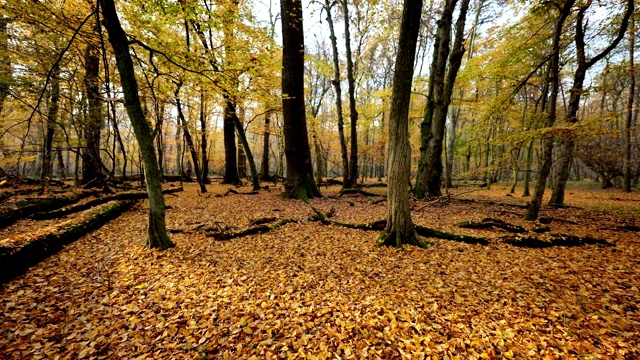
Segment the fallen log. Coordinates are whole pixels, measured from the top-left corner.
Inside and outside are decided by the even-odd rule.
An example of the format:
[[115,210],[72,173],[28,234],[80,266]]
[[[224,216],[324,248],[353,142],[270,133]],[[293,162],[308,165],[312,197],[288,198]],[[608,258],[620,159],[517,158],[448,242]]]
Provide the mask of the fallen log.
[[229,194],[248,195],[256,195],[260,193],[257,191],[244,192],[240,192],[234,189],[230,188],[224,193],[222,194],[216,194],[215,197],[225,197],[229,195]]
[[551,238],[549,240],[545,240],[532,236],[522,236],[520,235],[503,237],[502,240],[516,247],[533,248],[545,248],[559,246],[572,247],[581,246],[589,244],[592,244],[600,246],[615,247],[616,245],[603,239],[599,239],[588,236],[584,237],[564,234],[550,234]]
[[32,266],[45,259],[84,235],[99,228],[106,223],[120,215],[132,206],[135,201],[117,201],[90,213],[88,218],[76,223],[69,224],[63,231],[57,230],[38,235],[26,242],[13,246],[0,246],[0,284],[24,273]]
[[510,224],[500,219],[496,218],[491,218],[487,217],[489,218],[484,218],[480,221],[464,221],[456,224],[456,226],[461,228],[478,229],[491,229],[496,228],[504,230],[509,232],[516,233],[522,233],[527,232],[525,228],[521,226]]
[[370,188],[380,187],[385,188],[389,186],[385,183],[381,182],[375,182],[377,183],[364,184],[360,185],[361,187]]
[[[148,196],[147,192],[124,192],[110,195],[109,195],[94,199],[82,204],[79,204],[48,212],[41,212],[33,214],[31,218],[35,220],[46,220],[64,217],[64,216],[86,210],[105,203],[116,200],[138,200],[147,198]],[[164,194],[171,194],[183,191],[182,187],[166,189],[161,192]]]
[[99,194],[98,190],[92,189],[66,195],[60,195],[52,194],[48,196],[22,200],[17,202],[15,208],[7,209],[0,213],[0,228],[6,227],[21,219],[25,218],[39,212],[48,212],[77,202],[86,197]]

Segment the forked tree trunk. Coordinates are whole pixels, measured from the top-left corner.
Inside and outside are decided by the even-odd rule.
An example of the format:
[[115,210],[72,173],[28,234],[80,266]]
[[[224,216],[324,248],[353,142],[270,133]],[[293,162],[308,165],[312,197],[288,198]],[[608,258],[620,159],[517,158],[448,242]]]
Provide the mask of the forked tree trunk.
[[322,196],[314,180],[306,121],[304,95],[304,46],[302,5],[300,0],[281,0],[282,32],[283,45],[282,74],[282,99],[284,124],[283,128],[284,142],[284,149],[287,165],[287,178],[285,184],[285,197],[306,200],[310,198]]
[[[551,53],[551,62],[549,66],[548,81],[550,92],[546,122],[545,126],[550,129],[555,124],[557,108],[556,110],[559,84],[560,43],[564,22],[570,13],[575,0],[567,0],[561,9],[555,25]],[[544,141],[542,162],[542,165],[539,170],[539,174],[532,199],[525,214],[525,220],[533,220],[537,219],[542,203],[542,200],[546,186],[547,179],[551,170],[554,140],[552,136],[548,136]]]
[[379,245],[400,247],[404,244],[426,247],[425,241],[417,234],[411,217],[409,193],[410,155],[411,148],[409,143],[408,118],[414,62],[422,8],[422,0],[405,0],[404,4],[394,76],[389,123],[388,178],[388,211],[386,227],[379,240]]
[[202,193],[206,193],[207,191],[205,184],[202,178],[198,161],[198,157],[192,137],[189,130],[187,126],[186,120],[182,109],[181,102],[179,95],[181,84],[179,84],[176,89],[174,93],[178,115],[178,117],[180,120],[185,140],[190,152],[198,184]]
[[104,21],[115,56],[125,100],[125,106],[138,142],[145,168],[147,191],[149,195],[149,217],[148,236],[146,248],[155,248],[166,249],[174,246],[167,234],[165,222],[165,205],[161,185],[161,175],[158,169],[156,157],[154,149],[151,129],[144,116],[140,102],[133,64],[129,51],[128,41],[126,35],[121,26],[113,0],[100,0],[103,9]]

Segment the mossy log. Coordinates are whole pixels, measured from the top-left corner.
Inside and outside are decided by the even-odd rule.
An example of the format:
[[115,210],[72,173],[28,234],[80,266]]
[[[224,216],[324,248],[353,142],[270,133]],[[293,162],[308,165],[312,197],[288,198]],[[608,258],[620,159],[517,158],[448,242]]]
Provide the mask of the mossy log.
[[[45,220],[59,218],[75,213],[86,210],[99,205],[115,200],[136,200],[148,198],[147,192],[123,192],[118,194],[109,195],[94,199],[82,204],[79,204],[48,212],[40,212],[32,215],[31,218],[38,220]],[[183,191],[182,186],[177,188],[172,188],[161,191],[164,194],[171,194]]]
[[600,246],[615,247],[616,245],[603,239],[599,239],[588,236],[584,237],[564,234],[551,234],[549,240],[545,240],[532,236],[518,236],[520,235],[503,237],[502,240],[516,247],[533,248],[545,248],[558,246],[573,247],[591,244]]
[[81,222],[69,225],[65,230],[42,234],[35,237],[30,241],[19,247],[8,247],[0,246],[0,284],[24,273],[30,267],[45,259],[79,238],[84,235],[99,228],[109,221],[119,216],[133,205],[135,201],[131,200],[125,201],[117,201],[100,209],[93,212],[89,218]]
[[48,212],[68,205],[73,204],[82,199],[92,195],[96,195],[100,193],[98,190],[92,189],[75,193],[71,193],[67,195],[60,195],[52,194],[48,196],[29,199],[24,199],[16,203],[16,208],[5,209],[4,211],[0,212],[0,228],[6,227],[21,219],[25,218],[39,212]]
[[500,219],[496,218],[485,218],[480,221],[467,221],[461,222],[456,224],[456,226],[461,228],[478,229],[491,229],[496,228],[504,230],[509,232],[516,233],[522,233],[527,232],[525,228],[521,226],[510,224]]

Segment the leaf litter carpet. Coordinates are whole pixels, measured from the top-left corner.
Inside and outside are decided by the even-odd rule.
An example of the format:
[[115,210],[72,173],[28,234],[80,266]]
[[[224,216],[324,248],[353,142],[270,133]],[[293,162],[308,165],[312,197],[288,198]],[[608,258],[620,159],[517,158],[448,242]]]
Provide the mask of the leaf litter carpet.
[[[414,222],[447,231],[490,238],[487,247],[428,238],[434,244],[426,250],[406,246],[403,250],[375,247],[378,232],[347,229],[308,221],[314,213],[303,202],[281,200],[279,189],[254,195],[211,196],[224,193],[227,188],[209,184],[209,194],[199,195],[192,184],[176,196],[168,196],[167,224],[176,247],[165,252],[142,250],[146,229],[146,202],[69,246],[0,288],[0,359],[77,358],[126,359],[368,359],[640,359],[640,241],[638,233],[611,230],[618,222],[635,222],[634,218],[576,209],[544,210],[553,217],[576,220],[577,225],[560,221],[550,224],[554,232],[599,236],[618,245],[613,248],[594,245],[537,249],[518,248],[500,242],[501,231],[459,229],[452,225],[459,221],[494,216],[530,228],[534,225],[520,220],[522,211],[496,205],[451,201],[444,205],[415,203]],[[323,211],[335,208],[335,220],[357,224],[385,218],[386,202],[370,205],[370,198],[354,196],[339,199],[315,199],[311,203]],[[261,217],[299,220],[269,232],[223,241],[206,235],[205,227],[246,228],[251,220]],[[325,194],[336,194],[339,188],[323,189]]]

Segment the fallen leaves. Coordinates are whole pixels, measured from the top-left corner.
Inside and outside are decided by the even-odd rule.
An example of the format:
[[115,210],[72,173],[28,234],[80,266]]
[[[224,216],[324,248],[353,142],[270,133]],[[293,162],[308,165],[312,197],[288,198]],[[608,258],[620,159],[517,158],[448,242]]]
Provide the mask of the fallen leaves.
[[[167,227],[184,231],[171,235],[177,247],[165,252],[142,251],[146,229],[146,208],[135,209],[72,244],[0,289],[0,358],[206,358],[225,359],[260,358],[353,359],[364,358],[451,359],[595,358],[612,359],[637,358],[640,341],[638,238],[631,234],[607,230],[597,235],[617,244],[616,250],[594,246],[523,249],[496,241],[496,230],[457,229],[455,222],[489,216],[498,217],[501,206],[455,202],[422,210],[414,218],[417,224],[493,239],[485,246],[430,239],[436,244],[423,251],[409,246],[402,250],[375,247],[376,232],[349,229],[306,221],[314,214],[305,203],[281,200],[277,191],[255,195],[236,194],[222,198],[198,196],[194,184],[176,197],[168,197]],[[347,199],[313,199],[313,205],[323,210],[335,208],[335,221],[365,223],[385,217],[385,204],[368,205],[368,198],[351,196]],[[270,231],[222,242],[208,238],[205,229],[222,223],[241,231],[257,218],[296,219]],[[591,213],[577,209],[552,209],[554,217],[575,219],[580,225],[552,222],[553,232],[591,235],[611,219],[599,218],[600,224],[589,224]],[[529,228],[533,227],[514,214],[500,214],[505,221]],[[227,188],[210,184],[210,192],[222,194]]]

